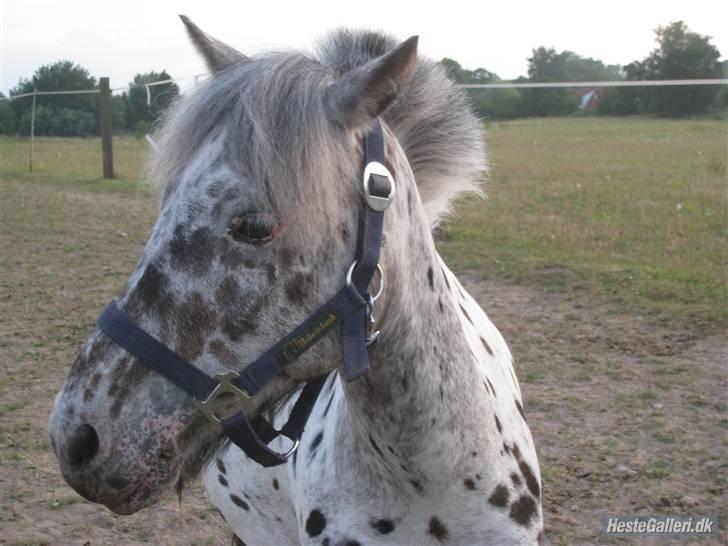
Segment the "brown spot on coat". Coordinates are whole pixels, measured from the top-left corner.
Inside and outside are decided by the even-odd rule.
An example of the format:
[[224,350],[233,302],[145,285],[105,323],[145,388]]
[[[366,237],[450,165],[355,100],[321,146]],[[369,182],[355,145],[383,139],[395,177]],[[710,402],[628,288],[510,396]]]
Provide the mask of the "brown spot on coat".
[[240,498],[236,495],[232,494],[231,496],[230,494],[231,501],[237,506],[244,509],[245,511],[249,511],[249,506],[247,502]]
[[220,254],[220,261],[223,266],[228,269],[238,269],[242,264],[249,268],[253,267],[254,265],[251,260],[249,260],[241,250],[237,248],[232,248]]
[[515,399],[515,403],[516,407],[522,418],[526,421],[525,413],[521,404],[517,399]]
[[388,534],[395,530],[395,525],[393,521],[388,519],[378,519],[380,520],[371,521],[370,524],[379,534]]
[[113,383],[108,392],[114,391],[115,399],[110,409],[110,415],[113,420],[117,418],[129,394],[134,391],[137,385],[146,377],[151,373],[151,369],[134,359],[128,367],[125,365],[130,361],[126,358],[119,362],[116,369],[112,373],[112,377],[125,371],[123,377]]
[[445,526],[436,516],[432,516],[429,523],[428,533],[434,537],[440,542],[444,542],[449,536],[449,532]]
[[186,237],[186,231],[184,226],[180,224],[175,229],[174,234],[169,246],[172,267],[178,270],[186,271],[195,276],[200,276],[205,274],[210,266],[215,254],[215,239],[211,231],[207,228],[201,228],[196,230]]
[[98,386],[102,377],[102,375],[100,372],[96,372],[93,376],[90,383],[90,387],[94,389],[96,389]]
[[431,289],[434,290],[434,284],[433,271],[432,267],[429,267],[427,272],[427,276],[429,284]]
[[276,280],[277,276],[277,268],[275,264],[268,264],[265,266],[267,279],[269,283],[273,283]]
[[497,394],[495,390],[493,385],[489,379],[489,378],[486,377],[486,380],[489,386],[491,391],[494,396],[497,396]]
[[174,307],[174,301],[168,289],[169,284],[169,280],[166,274],[161,271],[155,264],[150,264],[145,269],[131,293],[130,293],[125,307],[126,312],[133,318],[141,318],[141,315],[146,312],[152,312],[162,320],[171,313]]
[[209,344],[209,350],[212,355],[216,357],[219,362],[226,368],[236,368],[241,364],[233,350],[228,347],[222,340],[216,339]]
[[497,415],[494,414],[494,418],[497,429],[500,434],[502,431],[502,426],[500,421]]
[[94,398],[96,391],[102,377],[102,375],[100,372],[96,372],[92,377],[88,387],[84,390],[84,400],[88,402]]
[[490,356],[493,356],[494,354],[491,348],[487,342],[484,338],[485,337],[480,336],[480,339],[483,345],[487,352]]
[[468,478],[463,481],[465,487],[469,490],[475,490],[476,486],[475,482],[471,479]]
[[451,289],[451,287],[447,277],[447,275],[444,269],[442,269],[442,272],[445,283],[448,289]]
[[240,288],[237,278],[233,275],[227,275],[219,284],[215,292],[215,298],[217,303],[222,306],[238,307],[238,302],[241,298]]
[[237,341],[245,334],[256,330],[256,326],[255,320],[263,306],[264,298],[261,297],[252,303],[237,309],[232,309],[224,314],[221,324],[222,330],[228,338],[233,341]]
[[178,354],[186,360],[191,361],[201,355],[207,338],[216,326],[217,314],[207,303],[199,292],[193,292],[179,308],[177,316],[177,328],[176,333]]
[[521,495],[511,506],[509,516],[518,523],[525,526],[530,524],[532,519],[536,518],[537,512],[537,506],[534,500],[529,495]]
[[508,501],[509,497],[509,492],[506,486],[501,484],[497,486],[494,491],[489,498],[489,502],[495,506],[503,508],[507,506]]
[[323,514],[320,510],[315,509],[310,512],[308,517],[306,521],[305,528],[308,535],[312,537],[317,536],[321,534],[326,525],[326,520]]
[[288,269],[292,266],[296,256],[294,249],[290,247],[283,247],[280,252],[280,264],[283,269]]
[[528,488],[535,497],[539,499],[540,493],[540,486],[538,481],[531,469],[529,465],[525,461],[521,460],[519,462],[519,468],[526,482]]
[[286,284],[285,289],[286,294],[290,302],[297,305],[301,305],[308,301],[313,293],[314,283],[313,275],[309,273],[296,272]]
[[462,304],[459,304],[461,310],[464,315],[468,321],[472,324],[474,323],[465,309]]

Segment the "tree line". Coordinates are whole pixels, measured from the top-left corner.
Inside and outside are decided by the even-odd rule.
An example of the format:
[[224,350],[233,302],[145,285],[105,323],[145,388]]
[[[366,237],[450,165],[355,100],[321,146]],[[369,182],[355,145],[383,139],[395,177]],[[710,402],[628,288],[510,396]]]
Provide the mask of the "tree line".
[[[533,49],[528,61],[528,75],[520,77],[514,82],[601,81],[717,78],[728,77],[728,61],[720,61],[720,52],[711,42],[711,38],[691,31],[684,22],[679,21],[655,30],[657,46],[645,59],[633,61],[625,66],[606,65],[600,60],[583,57],[569,50],[558,52],[552,48],[540,47]],[[661,87],[614,87],[601,89],[595,113],[607,115],[629,115],[690,116],[728,107],[728,86]],[[482,117],[488,119],[509,119],[534,116],[557,116],[578,114],[580,96],[575,90],[551,88],[521,89],[503,89],[469,90],[474,110]],[[112,97],[112,126],[116,132],[134,132],[143,136],[179,93],[179,87],[173,83],[150,87],[150,102],[144,84],[172,78],[170,74],[164,70],[136,75],[126,91]],[[36,111],[35,131],[38,135],[61,136],[86,136],[99,134],[98,95],[39,96]],[[59,61],[38,69],[29,80],[22,79],[10,95],[39,91],[98,89],[98,82],[86,69],[69,61]],[[0,100],[0,133],[29,135],[31,119],[31,97],[10,101]],[[465,69],[456,60],[445,58],[441,62],[452,79],[461,84],[502,82],[498,75],[483,68]]]
[[[169,73],[163,70],[137,74],[124,92],[111,96],[112,126],[115,133],[134,132],[143,136],[179,93],[179,88],[174,82],[149,87],[149,102],[144,84],[172,79]],[[49,136],[90,136],[99,134],[99,94],[37,96],[35,134]],[[68,91],[98,89],[99,83],[86,69],[70,61],[64,60],[40,67],[30,79],[23,79],[9,94],[14,95],[39,91]],[[0,133],[26,135],[30,134],[32,97],[24,97],[12,101],[0,100]]]
[[[528,59],[528,76],[516,78],[515,83],[581,81],[625,81],[728,78],[728,61],[720,61],[720,53],[709,37],[691,31],[684,22],[678,21],[655,30],[657,46],[645,59],[633,61],[625,66],[605,65],[602,61],[583,57],[569,50],[558,52],[554,48],[537,47]],[[613,87],[600,89],[595,113],[606,115],[654,115],[672,117],[696,115],[728,107],[728,91],[725,85],[717,86]],[[506,119],[535,116],[549,116],[570,115],[580,112],[579,106],[580,94],[571,89],[551,88],[509,89],[469,90],[474,109],[482,117],[490,119]],[[502,80],[494,73],[482,68],[467,70],[453,59],[443,59],[443,63],[452,79],[460,83],[498,83]]]

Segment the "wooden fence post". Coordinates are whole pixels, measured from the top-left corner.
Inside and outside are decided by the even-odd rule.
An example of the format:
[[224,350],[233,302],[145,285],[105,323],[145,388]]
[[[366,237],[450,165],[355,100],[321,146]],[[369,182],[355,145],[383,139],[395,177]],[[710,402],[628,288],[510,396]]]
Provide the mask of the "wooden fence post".
[[33,164],[33,154],[34,136],[34,132],[36,113],[36,105],[37,91],[35,88],[32,95],[32,104],[31,117],[30,134],[29,157],[29,172],[33,173],[32,172]]
[[112,135],[111,100],[109,77],[101,77],[99,81],[100,87],[100,106],[99,110],[100,118],[100,127],[102,142],[102,156],[103,178],[109,179],[114,177],[113,168]]

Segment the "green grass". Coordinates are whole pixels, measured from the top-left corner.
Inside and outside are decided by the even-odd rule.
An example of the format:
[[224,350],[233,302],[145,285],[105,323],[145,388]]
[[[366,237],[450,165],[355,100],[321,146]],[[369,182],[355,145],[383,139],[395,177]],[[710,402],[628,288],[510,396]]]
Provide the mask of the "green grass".
[[[101,176],[101,142],[99,138],[69,138],[37,137],[33,149],[33,176],[72,181],[97,181]],[[149,146],[145,140],[126,137],[113,137],[113,152],[115,176],[121,180],[132,181],[139,181],[143,176]],[[6,176],[19,177],[27,177],[29,162],[29,138],[0,137],[0,173]]]
[[726,266],[728,236],[726,208],[726,122],[706,120],[606,119],[572,119],[526,120],[492,125],[487,129],[491,174],[486,185],[487,201],[469,197],[459,204],[447,230],[448,240],[439,246],[446,259],[456,267],[478,269],[483,275],[505,278],[558,290],[581,290],[585,297],[594,296],[663,318],[680,319],[704,327],[728,325]]

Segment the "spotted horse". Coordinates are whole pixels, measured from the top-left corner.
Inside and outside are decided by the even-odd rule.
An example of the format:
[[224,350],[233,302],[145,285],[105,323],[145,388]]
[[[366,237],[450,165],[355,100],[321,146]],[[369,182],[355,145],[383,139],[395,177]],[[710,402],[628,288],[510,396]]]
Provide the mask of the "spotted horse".
[[[326,325],[309,334],[317,339],[249,397],[226,393],[203,405],[99,326],[88,338],[56,399],[49,425],[51,442],[65,479],[79,494],[120,514],[135,513],[202,474],[209,496],[241,543],[252,545],[506,545],[537,544],[542,534],[541,482],[535,449],[525,418],[511,353],[497,329],[439,257],[432,235],[454,196],[476,189],[486,167],[481,126],[440,65],[417,57],[417,37],[398,43],[374,32],[338,30],[321,42],[316,54],[287,52],[248,57],[208,35],[183,16],[188,32],[213,76],[192,94],[179,100],[163,122],[150,172],[160,189],[160,212],[143,254],[113,309],[183,363],[229,387],[220,374],[255,362],[339,292],[359,250],[366,191],[361,185],[368,135],[380,126],[385,165],[397,187],[383,218],[384,243],[378,260],[385,281],[380,299],[365,311],[381,335],[363,352],[370,369],[352,382],[340,366],[348,341]],[[280,429],[307,384],[320,388],[297,449],[283,435],[271,439],[269,453],[294,452],[281,466],[261,465],[228,440],[215,416],[239,415],[241,423],[256,423],[265,416]],[[375,273],[372,288],[382,282]]]

